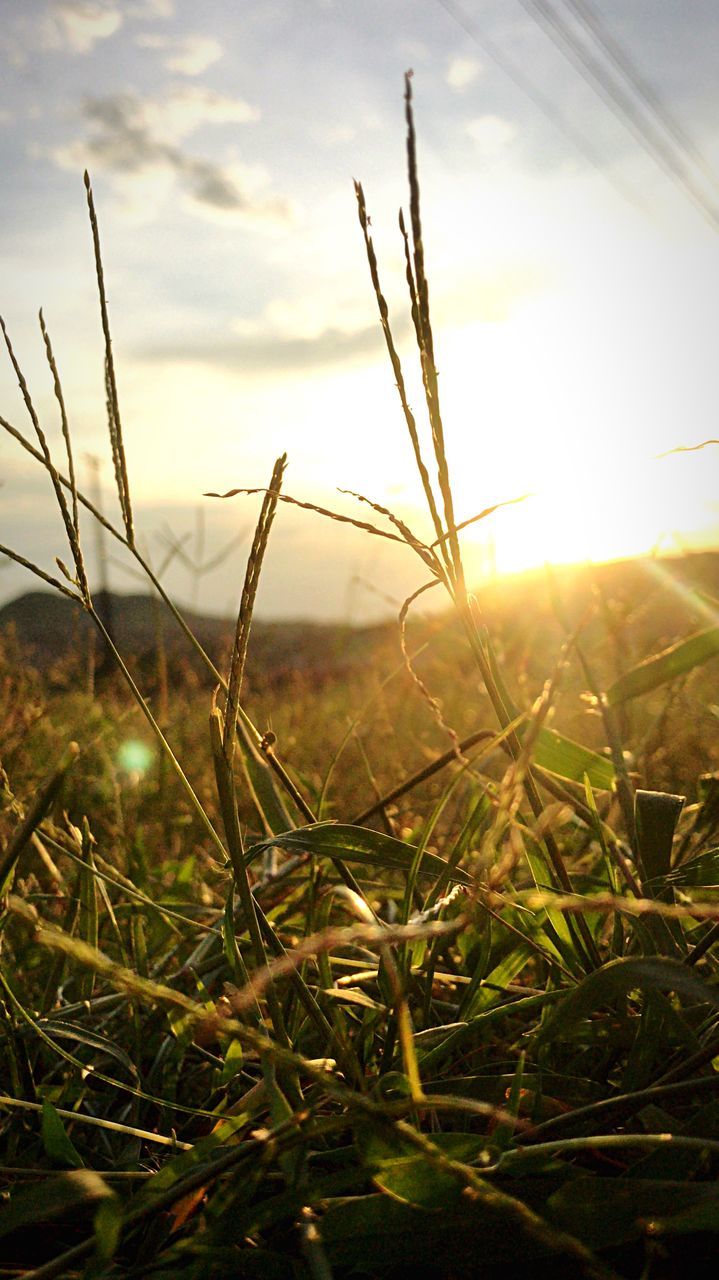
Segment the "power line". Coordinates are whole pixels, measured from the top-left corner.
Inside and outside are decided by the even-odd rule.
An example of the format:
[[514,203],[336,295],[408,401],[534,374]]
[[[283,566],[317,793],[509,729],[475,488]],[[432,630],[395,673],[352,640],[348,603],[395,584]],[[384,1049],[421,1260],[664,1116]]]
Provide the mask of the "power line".
[[719,216],[714,208],[708,204],[703,193],[697,188],[680,157],[668,146],[666,140],[652,128],[636,109],[636,105],[620,85],[607,76],[605,68],[579,41],[548,0],[519,0],[520,4],[546,33],[558,49],[569,59],[585,80],[639,142],[642,147],[673,181],[680,186],[715,228],[719,229]]
[[715,230],[719,230],[719,213],[706,199],[705,195],[696,185],[682,160],[663,138],[636,109],[636,104],[620,85],[607,76],[605,68],[576,37],[548,0],[518,0],[532,19],[540,25],[555,45],[572,63],[585,81],[589,84],[659,166],[691,200]]
[[435,0],[447,13],[525,95],[563,136],[569,141],[573,148],[613,186],[623,198],[638,208],[647,209],[637,193],[607,172],[603,157],[580,132],[573,128],[549,97],[544,94],[504,53],[498,44],[452,0]]
[[642,74],[632,59],[616,38],[611,34],[598,14],[586,0],[562,0],[602,48],[619,73],[629,82],[637,95],[677,144],[702,171],[715,188],[719,189],[719,181],[709,162],[676,119],[666,102]]

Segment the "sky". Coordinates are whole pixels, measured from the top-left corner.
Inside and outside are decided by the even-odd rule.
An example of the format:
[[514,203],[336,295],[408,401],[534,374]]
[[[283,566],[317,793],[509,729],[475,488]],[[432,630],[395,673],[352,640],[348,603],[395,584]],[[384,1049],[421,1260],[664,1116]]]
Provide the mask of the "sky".
[[[204,494],[267,484],[276,456],[287,451],[286,494],[362,518],[368,512],[340,490],[352,490],[393,509],[426,538],[429,525],[383,340],[357,216],[353,179],[363,182],[383,283],[413,405],[425,431],[396,214],[407,205],[403,73],[412,68],[427,268],[443,411],[458,519],[528,494],[464,535],[469,579],[552,561],[590,560],[719,544],[719,446],[659,456],[716,437],[716,336],[719,318],[719,99],[716,84],[719,8],[709,0],[672,0],[296,0],[0,0],[0,164],[4,178],[0,231],[0,308],[58,465],[65,459],[37,318],[42,305],[62,378],[81,486],[92,484],[91,457],[99,458],[104,511],[119,522],[106,423],[102,342],[82,173],[90,171],[100,226],[129,477],[142,546],[158,568],[177,544],[165,581],[178,600],[218,614],[235,611],[259,499],[245,496],[221,502]],[[364,621],[386,614],[422,582],[427,572],[409,550],[283,505],[275,522],[257,607],[262,616]],[[50,571],[67,551],[47,475],[0,431],[0,541]],[[0,363],[0,415],[33,434],[8,360]],[[26,570],[0,560],[0,603],[36,585]],[[110,583],[120,591],[139,589],[127,560],[108,544]],[[98,546],[89,520],[82,529],[91,576],[97,580]],[[574,61],[558,43],[557,23],[568,24]]]

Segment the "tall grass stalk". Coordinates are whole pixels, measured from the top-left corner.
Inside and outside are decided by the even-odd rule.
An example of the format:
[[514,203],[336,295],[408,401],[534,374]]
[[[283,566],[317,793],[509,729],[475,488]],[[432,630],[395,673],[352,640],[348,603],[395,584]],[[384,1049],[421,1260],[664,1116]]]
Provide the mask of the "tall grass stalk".
[[[513,718],[513,707],[501,680],[488,631],[483,622],[477,601],[467,591],[454,508],[434,353],[434,342],[430,317],[428,284],[425,271],[411,80],[410,72],[405,76],[405,112],[407,127],[407,159],[410,200],[411,250],[403,218],[400,224],[405,245],[407,274],[412,314],[419,351],[427,411],[436,466],[443,521],[427,469],[422,458],[414,416],[408,408],[400,361],[391,333],[387,306],[381,287],[374,248],[368,230],[368,218],[362,184],[355,183],[359,216],[375,295],[405,418],[443,562],[436,570],[437,580],[444,584],[461,618],[483,682],[502,728],[507,728]],[[552,835],[548,832],[544,841],[551,869],[559,888],[571,891],[571,882],[564,860]],[[601,963],[596,946],[585,921],[580,918],[578,926],[585,962],[590,969]],[[532,770],[528,767],[524,781],[527,798],[535,816],[539,817],[544,807]],[[516,732],[511,732],[507,741],[516,761],[521,758],[522,744]]]

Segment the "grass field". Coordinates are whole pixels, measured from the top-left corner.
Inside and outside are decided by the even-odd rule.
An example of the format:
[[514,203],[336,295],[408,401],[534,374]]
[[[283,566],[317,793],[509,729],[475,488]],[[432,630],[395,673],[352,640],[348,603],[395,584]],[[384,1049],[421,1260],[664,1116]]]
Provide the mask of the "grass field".
[[278,658],[287,637],[252,626],[254,600],[283,486],[281,458],[264,493],[234,633],[206,653],[137,550],[91,185],[87,186],[105,336],[109,423],[122,524],[107,531],[148,575],[164,642],[143,657],[124,650],[87,581],[72,451],[59,378],[56,382],[67,460],[61,475],[16,366],[37,443],[3,423],[50,474],[67,532],[71,563],[45,584],[72,598],[90,625],[69,653],[30,660],[20,632],[6,631],[0,651],[0,971],[1,1275],[116,1277],[474,1277],[659,1277],[705,1273],[719,1244],[719,1000],[714,945],[719,938],[719,708],[716,690],[718,559],[714,554],[555,573],[493,586],[476,599],[466,586],[444,443],[424,261],[410,89],[407,83],[409,214],[403,225],[410,303],[425,387],[429,445],[405,398],[361,187],[356,191],[371,280],[426,501],[433,540],[421,540],[391,513],[364,501],[357,514],[368,535],[406,542],[447,597],[447,612],[421,618],[421,597],[397,624],[365,633],[312,633],[302,671]]

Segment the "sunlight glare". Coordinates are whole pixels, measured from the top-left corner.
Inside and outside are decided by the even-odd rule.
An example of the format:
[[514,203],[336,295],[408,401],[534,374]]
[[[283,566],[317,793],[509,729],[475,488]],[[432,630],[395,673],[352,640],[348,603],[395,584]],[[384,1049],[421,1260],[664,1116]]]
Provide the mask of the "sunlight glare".
[[[658,459],[657,447],[674,429],[671,404],[663,421],[642,408],[640,378],[631,364],[614,370],[611,382],[603,377],[583,335],[572,332],[572,314],[557,297],[544,297],[500,324],[472,326],[447,336],[442,380],[457,519],[465,519],[491,503],[529,495],[523,503],[499,512],[465,533],[469,559],[480,563],[489,545],[498,571],[509,572],[548,562],[596,561],[697,546],[716,536],[719,520],[716,469],[693,453]],[[472,543],[485,550],[472,554]]]
[[145,743],[137,739],[127,739],[120,746],[117,755],[118,766],[131,777],[140,778],[150,767],[154,757],[152,749]]

